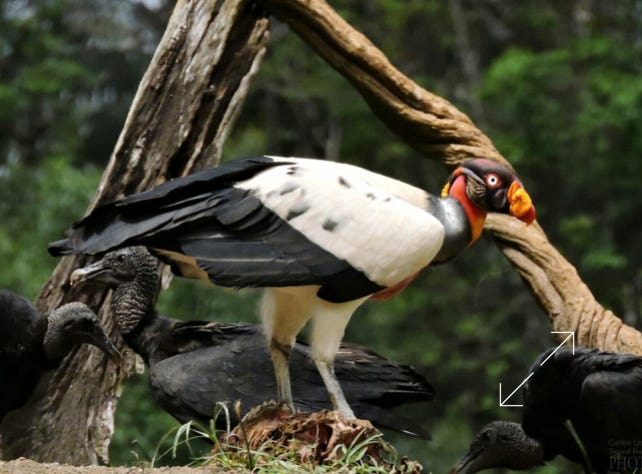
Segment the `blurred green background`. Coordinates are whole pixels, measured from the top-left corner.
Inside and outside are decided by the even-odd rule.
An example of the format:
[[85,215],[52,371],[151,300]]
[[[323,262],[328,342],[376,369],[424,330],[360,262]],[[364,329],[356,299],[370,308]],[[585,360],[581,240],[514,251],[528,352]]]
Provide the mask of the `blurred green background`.
[[[537,207],[538,219],[553,243],[574,265],[600,301],[633,326],[640,327],[642,280],[640,234],[642,159],[642,0],[543,0],[333,0],[329,3],[387,54],[393,64],[424,87],[451,100],[483,129],[518,170]],[[46,243],[61,236],[66,226],[83,215],[116,140],[140,78],[163,31],[173,3],[166,0],[3,0],[0,4],[0,263],[0,285],[34,298],[57,262],[46,253]],[[421,461],[430,473],[444,472],[465,451],[473,433],[491,419],[519,419],[519,409],[498,407],[498,383],[517,387],[537,354],[554,343],[547,318],[488,236],[452,263],[425,271],[403,295],[387,303],[367,304],[352,318],[345,340],[366,344],[387,357],[413,365],[438,388],[437,402],[408,411],[434,434],[432,443],[389,437],[401,453]],[[446,177],[446,170],[409,149],[379,123],[356,92],[282,24],[273,21],[270,48],[223,154],[226,159],[266,153],[330,158],[363,165],[438,193]],[[111,455],[114,466],[150,460],[163,434],[177,423],[153,405],[143,375],[128,380],[118,411]],[[255,322],[256,292],[213,291],[202,284],[176,279],[161,297],[160,310],[173,317]],[[567,463],[556,459],[545,470],[550,473],[575,472]]]

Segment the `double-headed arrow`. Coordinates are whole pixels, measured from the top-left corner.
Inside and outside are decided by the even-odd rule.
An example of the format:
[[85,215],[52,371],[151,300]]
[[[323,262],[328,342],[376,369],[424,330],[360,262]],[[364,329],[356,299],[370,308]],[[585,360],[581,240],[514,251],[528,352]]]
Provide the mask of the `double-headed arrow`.
[[[507,401],[530,379],[534,374],[534,372],[531,372],[506,398],[502,399],[502,385],[500,381],[499,386],[499,407],[522,407],[524,404],[507,404]],[[575,344],[574,337],[574,331],[568,332],[554,331],[550,334],[569,334],[555,349],[549,356],[540,363],[540,366],[544,365],[570,338],[572,342],[572,353],[574,356],[574,348]]]

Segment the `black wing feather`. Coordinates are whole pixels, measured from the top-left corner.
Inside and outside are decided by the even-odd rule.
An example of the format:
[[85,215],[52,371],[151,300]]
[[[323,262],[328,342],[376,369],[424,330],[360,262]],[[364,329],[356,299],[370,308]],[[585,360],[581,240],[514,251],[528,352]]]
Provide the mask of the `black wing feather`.
[[[315,244],[269,209],[250,191],[232,185],[272,166],[291,164],[285,161],[275,162],[267,158],[228,163],[164,184],[152,190],[99,207],[88,216],[71,227],[66,241],[53,242],[49,247],[50,254],[82,253],[97,254],[123,246],[143,245],[170,266],[180,276],[203,277],[203,270],[214,284],[230,287],[273,287],[311,285],[321,285],[319,296],[331,302],[344,302],[377,292],[382,288],[348,263]],[[178,255],[186,255],[193,259],[182,259]]]
[[[193,420],[207,424],[214,413],[216,402],[241,400],[242,415],[264,401],[276,398],[275,380],[272,365],[260,326],[243,324],[232,325],[179,323],[176,327],[176,339],[194,340],[199,339],[202,346],[196,350],[180,353],[152,365],[150,369],[150,384],[154,397],[166,411],[182,422]],[[336,372],[348,400],[358,417],[369,419],[378,426],[403,432],[429,440],[429,434],[413,423],[389,412],[391,408],[407,403],[433,401],[435,391],[428,382],[411,368],[388,360],[360,346],[342,345],[335,361]],[[309,346],[299,342],[295,346],[291,356],[290,367],[295,406],[299,409],[313,411],[332,408],[326,389],[310,356]],[[218,427],[224,427],[223,417],[218,420]],[[232,423],[238,422],[234,416]]]
[[0,422],[9,411],[22,406],[33,392],[41,372],[49,368],[42,352],[42,335],[45,327],[35,306],[27,299],[8,290],[0,290],[0,388]]
[[[526,385],[522,423],[526,434],[539,440],[544,448],[546,461],[559,453],[571,460],[584,464],[584,458],[577,444],[564,424],[566,420],[570,420],[588,454],[593,468],[598,472],[610,472],[610,463],[617,449],[614,441],[630,447],[642,437],[642,406],[639,401],[642,390],[642,358],[634,355],[605,352],[576,346],[574,354],[570,348],[552,349],[540,355],[530,370],[535,373]],[[557,351],[550,359],[546,360],[553,351]]]
[[[36,323],[40,318],[38,311],[31,301],[8,290],[0,290],[0,357],[11,355],[13,356],[23,354],[27,351],[31,351],[36,342],[34,339],[37,335],[33,333]],[[43,341],[36,341],[40,343]]]
[[67,239],[50,243],[49,251],[54,257],[74,253],[98,254],[118,247],[127,246],[129,241],[148,235],[161,226],[166,225],[173,220],[179,223],[198,214],[199,210],[215,204],[208,200],[211,192],[249,178],[262,171],[273,166],[288,164],[284,162],[278,162],[266,157],[233,161],[164,183],[150,190],[123,198],[98,207],[82,220],[73,224],[67,232]]

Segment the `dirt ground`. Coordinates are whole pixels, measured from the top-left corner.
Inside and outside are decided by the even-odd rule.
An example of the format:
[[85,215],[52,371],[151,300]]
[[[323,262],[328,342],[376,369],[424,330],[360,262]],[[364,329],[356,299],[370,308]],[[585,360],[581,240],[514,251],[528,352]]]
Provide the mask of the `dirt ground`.
[[119,467],[87,466],[82,466],[78,467],[53,463],[42,464],[23,458],[6,462],[0,461],[0,474],[140,474],[213,474],[220,472],[212,468],[166,467],[157,468]]

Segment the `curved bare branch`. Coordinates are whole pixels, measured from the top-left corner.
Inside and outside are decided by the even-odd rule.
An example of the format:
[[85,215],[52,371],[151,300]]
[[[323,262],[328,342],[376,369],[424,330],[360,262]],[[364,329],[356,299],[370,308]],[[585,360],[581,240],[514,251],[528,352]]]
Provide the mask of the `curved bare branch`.
[[[346,77],[365,99],[375,114],[394,132],[409,145],[429,157],[438,160],[451,167],[469,158],[482,156],[510,165],[494,146],[489,138],[480,131],[468,117],[446,100],[422,88],[395,68],[378,48],[346,22],[324,0],[255,0],[288,25],[334,68]],[[598,303],[575,269],[551,244],[540,226],[534,225],[527,229],[515,219],[492,216],[488,219],[486,227],[504,254],[523,278],[542,307],[550,317],[554,330],[565,331],[576,331],[576,342],[586,346],[642,355],[642,334],[622,321]]]

